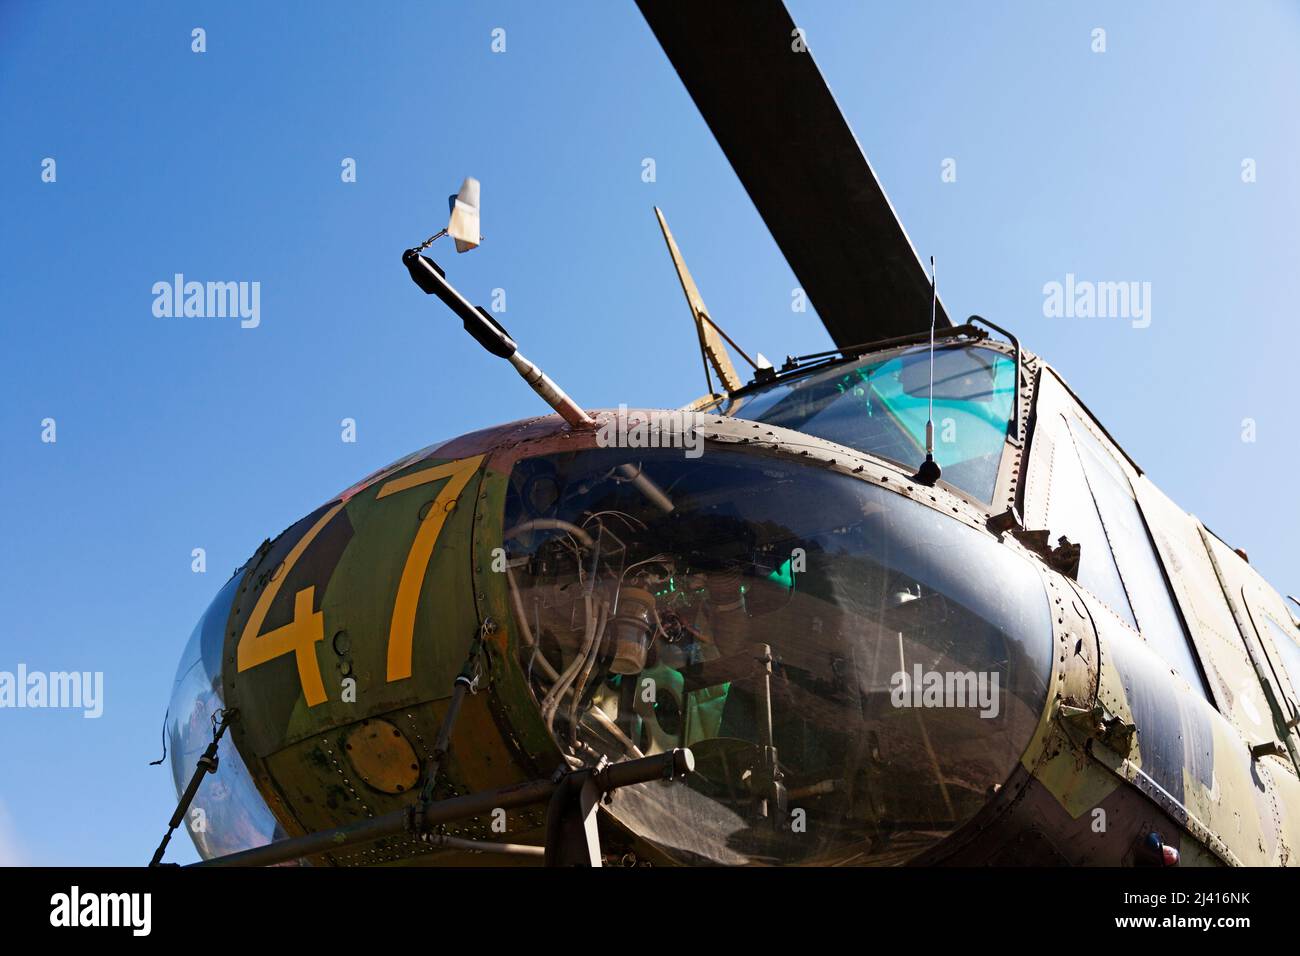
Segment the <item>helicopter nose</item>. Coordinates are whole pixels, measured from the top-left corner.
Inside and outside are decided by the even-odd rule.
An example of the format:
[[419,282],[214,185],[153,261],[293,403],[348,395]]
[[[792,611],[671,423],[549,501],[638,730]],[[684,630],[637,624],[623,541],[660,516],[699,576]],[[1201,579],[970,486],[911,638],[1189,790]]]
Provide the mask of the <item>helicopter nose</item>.
[[621,793],[610,810],[623,824],[677,860],[716,863],[901,863],[934,846],[971,819],[1016,767],[1046,704],[1051,668],[1051,621],[1044,581],[1033,563],[981,530],[883,487],[782,454],[710,449],[696,460],[668,451],[638,451],[636,469],[673,501],[667,513],[624,476],[627,450],[605,449],[525,459],[514,466],[503,525],[518,655],[544,722],[560,745],[583,760],[622,759],[689,746],[698,763],[687,785],[644,784]]

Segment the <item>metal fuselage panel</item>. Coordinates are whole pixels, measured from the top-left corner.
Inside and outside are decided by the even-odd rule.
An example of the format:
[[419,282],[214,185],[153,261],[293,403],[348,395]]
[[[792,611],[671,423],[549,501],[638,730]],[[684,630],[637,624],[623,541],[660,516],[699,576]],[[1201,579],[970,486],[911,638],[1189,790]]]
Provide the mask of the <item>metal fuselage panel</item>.
[[[1106,538],[1089,546],[1125,572],[1143,547],[1155,555],[1162,576],[1147,584],[1152,591],[1167,592],[1178,616],[1164,620],[1152,614],[1132,575],[1104,598],[1079,581],[1061,577],[1063,620],[1092,635],[1076,650],[1073,630],[1065,628],[1065,654],[1087,656],[1093,640],[1100,663],[1094,695],[1064,695],[1056,741],[1045,747],[1037,776],[1055,800],[1028,801],[1020,816],[1037,806],[1034,824],[1064,857],[1089,862],[1132,864],[1139,840],[1152,830],[1182,851],[1183,862],[1258,865],[1288,865],[1300,833],[1300,796],[1294,759],[1281,744],[1289,734],[1269,708],[1274,696],[1252,667],[1249,648],[1259,644],[1242,615],[1234,622],[1229,588],[1220,586],[1200,523],[1171,503],[1122,452],[1051,370],[1043,367],[1035,397],[1035,417],[1024,484],[1024,524],[1050,530],[1053,541],[1064,528],[1053,526],[1053,496],[1067,493],[1069,483],[1056,473],[1075,461],[1070,429],[1081,426],[1107,455],[1107,464],[1132,491],[1141,528],[1104,528]],[[1221,566],[1239,577],[1250,577],[1262,606],[1265,591],[1273,597],[1268,613],[1281,617],[1280,598],[1236,555],[1221,545]],[[1276,739],[1279,752],[1263,756],[1251,749]],[[1104,501],[1095,480],[1084,502]],[[1170,646],[1189,655],[1175,664],[1168,656]],[[1116,824],[1129,831],[1135,821],[1141,825],[1114,840]],[[1113,784],[1096,775],[1099,765],[1113,776]],[[1071,753],[1087,755],[1086,763],[1063,759]],[[1143,611],[1134,619],[1128,604]],[[1128,813],[1113,812],[1123,802]]]

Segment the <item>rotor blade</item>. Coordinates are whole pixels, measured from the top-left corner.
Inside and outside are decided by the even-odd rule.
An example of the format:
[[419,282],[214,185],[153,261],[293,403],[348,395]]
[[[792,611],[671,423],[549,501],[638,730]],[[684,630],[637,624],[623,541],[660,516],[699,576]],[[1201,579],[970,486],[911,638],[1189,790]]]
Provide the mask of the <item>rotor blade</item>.
[[[845,346],[929,330],[931,303],[930,279],[807,48],[800,52],[795,25],[781,0],[710,0],[703,2],[636,0],[639,7],[837,346]],[[941,327],[952,325],[940,301],[934,321]]]

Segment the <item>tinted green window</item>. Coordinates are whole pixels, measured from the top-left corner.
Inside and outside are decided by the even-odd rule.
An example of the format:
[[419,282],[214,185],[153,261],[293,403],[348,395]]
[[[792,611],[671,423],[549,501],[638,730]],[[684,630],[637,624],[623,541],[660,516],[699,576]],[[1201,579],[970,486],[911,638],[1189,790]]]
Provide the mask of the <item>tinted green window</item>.
[[[804,432],[914,468],[924,460],[930,384],[928,350],[920,349],[881,360],[869,357],[793,380],[778,383],[741,398],[728,414]],[[934,387],[935,458],[943,470],[943,480],[985,502],[991,502],[1014,403],[1015,385],[1014,361],[1001,353],[984,347],[954,347],[935,352]]]

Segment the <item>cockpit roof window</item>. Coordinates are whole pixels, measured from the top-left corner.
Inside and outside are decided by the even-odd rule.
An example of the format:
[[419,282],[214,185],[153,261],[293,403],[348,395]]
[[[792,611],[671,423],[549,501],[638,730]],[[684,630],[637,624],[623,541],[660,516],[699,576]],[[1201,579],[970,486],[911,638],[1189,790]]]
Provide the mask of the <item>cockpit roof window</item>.
[[[908,468],[917,468],[924,458],[929,396],[929,353],[924,347],[884,357],[870,356],[792,380],[774,383],[738,398],[728,415],[800,431],[890,460]],[[1003,353],[983,346],[949,346],[936,350],[934,374],[935,458],[943,470],[943,480],[988,504],[992,500],[1015,397],[1015,362]]]

